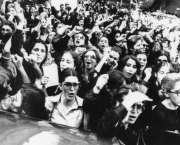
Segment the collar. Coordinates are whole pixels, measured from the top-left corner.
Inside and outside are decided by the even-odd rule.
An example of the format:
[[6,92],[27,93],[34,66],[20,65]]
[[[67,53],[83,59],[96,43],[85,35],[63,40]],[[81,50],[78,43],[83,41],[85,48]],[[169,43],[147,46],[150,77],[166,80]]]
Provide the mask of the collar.
[[[54,103],[56,103],[60,101],[61,100],[62,92],[61,94],[51,97],[47,97],[48,100]],[[76,95],[75,100],[77,102],[78,106],[82,107],[83,103],[83,99]]]

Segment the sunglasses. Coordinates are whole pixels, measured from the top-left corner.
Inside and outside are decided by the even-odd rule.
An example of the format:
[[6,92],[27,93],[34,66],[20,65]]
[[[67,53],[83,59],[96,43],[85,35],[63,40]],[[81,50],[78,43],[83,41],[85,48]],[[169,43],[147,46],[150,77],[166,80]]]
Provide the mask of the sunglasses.
[[87,59],[90,58],[96,60],[96,57],[93,55],[85,55],[86,60]]
[[80,85],[79,81],[78,83],[72,82],[64,82],[64,86],[65,86],[69,89],[71,89],[73,86],[74,89],[78,89],[78,88]]

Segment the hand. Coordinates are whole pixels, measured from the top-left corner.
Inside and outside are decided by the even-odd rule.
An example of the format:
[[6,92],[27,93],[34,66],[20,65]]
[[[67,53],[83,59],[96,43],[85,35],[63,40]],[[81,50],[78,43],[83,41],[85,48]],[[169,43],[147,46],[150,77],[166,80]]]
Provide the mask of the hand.
[[19,69],[21,69],[23,67],[22,62],[23,62],[23,58],[16,54],[11,56],[13,64]]
[[32,67],[34,68],[38,66],[37,61],[37,55],[31,54],[27,57],[27,60]]
[[123,102],[122,103],[129,111],[130,109],[131,108],[133,104],[138,103],[144,101],[152,101],[152,99],[151,99],[146,95],[142,93],[137,91],[133,92],[130,90],[129,89],[129,93],[125,96]]
[[150,78],[152,74],[152,68],[146,68],[144,71],[146,77],[144,77],[148,80],[146,80],[147,82]]
[[48,98],[49,97],[46,97],[45,106],[48,111],[52,112],[54,107],[53,101],[52,103]]
[[68,34],[70,37],[74,35],[75,34],[79,33],[83,31],[83,28],[78,26],[75,26],[72,31]]
[[59,35],[63,35],[66,30],[70,28],[72,28],[72,26],[66,25],[64,27],[63,25],[60,29],[59,28],[57,32]]
[[101,90],[107,83],[109,79],[109,75],[108,74],[104,74],[100,76],[97,81],[95,87],[99,90]]
[[43,76],[41,80],[41,84],[44,86],[48,83],[49,79],[49,77]]

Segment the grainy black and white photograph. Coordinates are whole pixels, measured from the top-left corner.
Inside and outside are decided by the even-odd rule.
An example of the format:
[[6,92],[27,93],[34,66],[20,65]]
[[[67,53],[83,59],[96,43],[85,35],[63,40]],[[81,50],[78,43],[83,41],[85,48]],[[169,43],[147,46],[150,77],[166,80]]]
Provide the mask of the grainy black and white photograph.
[[0,145],[180,145],[180,0],[0,0],[0,133]]

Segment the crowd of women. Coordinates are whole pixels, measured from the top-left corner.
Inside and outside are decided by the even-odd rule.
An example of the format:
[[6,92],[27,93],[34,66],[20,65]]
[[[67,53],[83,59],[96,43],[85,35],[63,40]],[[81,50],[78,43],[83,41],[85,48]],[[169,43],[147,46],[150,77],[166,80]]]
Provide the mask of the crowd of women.
[[50,121],[54,123],[66,125],[71,127],[82,128],[89,130],[96,133],[101,136],[110,137],[117,137],[120,144],[132,145],[159,144],[176,144],[177,138],[170,139],[169,134],[179,135],[180,127],[180,65],[179,51],[180,35],[179,18],[167,15],[154,15],[148,11],[141,9],[141,3],[131,3],[131,7],[127,8],[123,7],[120,2],[115,5],[102,1],[99,3],[93,0],[86,0],[79,4],[73,11],[69,4],[61,4],[59,12],[54,8],[48,0],[40,3],[29,1],[25,3],[18,3],[18,1],[4,0],[1,7],[0,24],[0,109],[4,111],[8,111]]

